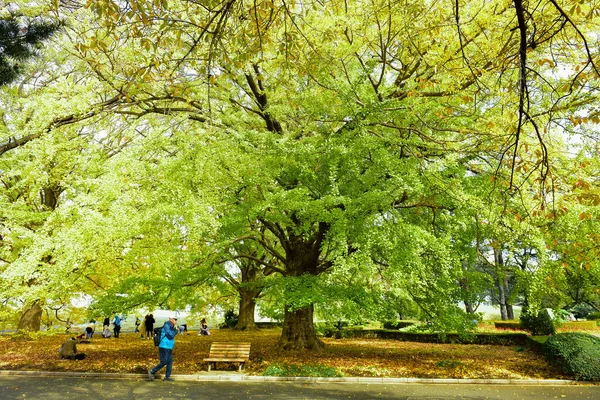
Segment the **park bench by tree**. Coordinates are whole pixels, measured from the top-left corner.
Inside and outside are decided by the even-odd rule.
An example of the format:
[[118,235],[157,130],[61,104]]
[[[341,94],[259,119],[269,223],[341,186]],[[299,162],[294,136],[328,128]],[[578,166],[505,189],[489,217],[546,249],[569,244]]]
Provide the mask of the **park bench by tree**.
[[209,357],[203,360],[208,362],[208,371],[210,371],[213,364],[216,369],[216,362],[235,362],[239,363],[239,371],[241,371],[245,362],[249,359],[249,356],[251,344],[247,342],[237,343],[231,343],[215,342],[211,344],[209,352]]

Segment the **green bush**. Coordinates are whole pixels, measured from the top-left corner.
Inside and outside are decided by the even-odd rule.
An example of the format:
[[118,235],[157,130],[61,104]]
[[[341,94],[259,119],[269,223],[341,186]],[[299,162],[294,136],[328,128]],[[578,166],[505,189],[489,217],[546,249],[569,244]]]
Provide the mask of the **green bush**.
[[567,332],[558,334],[549,338],[545,343],[543,347],[544,352],[548,360],[555,363],[559,366],[566,372],[574,376],[576,380],[595,381],[600,381],[600,338],[589,334],[574,332]]
[[589,313],[586,317],[587,320],[600,320],[600,312],[591,312],[593,313]]
[[268,366],[262,376],[299,377],[341,377],[344,375],[336,368],[327,366],[320,364],[309,364],[305,365],[287,364],[275,364]]
[[224,324],[219,328],[228,328],[232,329],[237,325],[238,319],[238,315],[232,310],[230,310],[225,313],[224,318]]
[[553,321],[546,309],[538,310],[537,316],[529,312],[522,313],[520,319],[522,328],[529,331],[534,335],[553,335],[556,333]]

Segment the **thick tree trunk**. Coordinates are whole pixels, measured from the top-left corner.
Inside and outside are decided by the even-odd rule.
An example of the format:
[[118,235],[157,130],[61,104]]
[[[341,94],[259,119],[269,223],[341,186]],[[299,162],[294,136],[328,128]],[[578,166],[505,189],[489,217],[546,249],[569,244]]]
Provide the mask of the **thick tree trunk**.
[[290,312],[286,306],[283,329],[279,342],[279,346],[285,350],[302,350],[306,349],[315,350],[319,350],[323,348],[324,344],[316,335],[314,327],[313,316],[314,307],[312,305]]
[[39,331],[41,324],[42,311],[41,307],[37,301],[24,311],[24,312],[20,319],[18,326],[18,331]]
[[257,329],[254,316],[255,314],[256,302],[256,298],[260,293],[260,289],[259,291],[253,290],[246,290],[242,289],[239,290],[240,296],[240,302],[238,322],[234,329],[241,330],[255,330]]

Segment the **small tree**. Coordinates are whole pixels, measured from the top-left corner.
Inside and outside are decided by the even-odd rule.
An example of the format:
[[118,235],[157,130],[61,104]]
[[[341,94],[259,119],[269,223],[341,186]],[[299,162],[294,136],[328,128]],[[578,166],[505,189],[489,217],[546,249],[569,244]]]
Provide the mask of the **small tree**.
[[553,321],[547,310],[548,309],[542,309],[535,314],[528,310],[522,313],[520,318],[522,327],[530,332],[534,335],[553,335],[556,333]]

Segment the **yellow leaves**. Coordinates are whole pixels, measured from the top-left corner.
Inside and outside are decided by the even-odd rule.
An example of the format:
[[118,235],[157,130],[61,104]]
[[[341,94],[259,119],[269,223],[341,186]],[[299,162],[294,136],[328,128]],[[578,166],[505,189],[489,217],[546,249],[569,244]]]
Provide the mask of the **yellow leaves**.
[[580,179],[581,180],[577,180],[574,185],[574,188],[578,188],[584,190],[589,190],[590,188],[590,184],[584,180]]
[[537,60],[538,65],[543,66],[547,64],[548,65],[552,68],[554,68],[556,65],[553,60],[547,59]]
[[[511,346],[437,344],[375,339],[340,339],[324,338],[326,348],[319,352],[280,352],[276,345],[281,333],[281,329],[267,329],[253,332],[226,330],[214,330],[211,337],[198,337],[194,332],[189,335],[177,335],[174,351],[175,367],[178,374],[194,374],[206,369],[201,360],[207,355],[211,341],[251,341],[252,345],[250,361],[245,368],[248,373],[259,376],[268,365],[279,363],[305,365],[316,363],[339,368],[348,376],[371,376],[375,374],[387,377],[409,377],[502,378],[518,376],[525,377],[560,378],[543,357],[533,352],[515,352]],[[56,352],[66,335],[44,336],[37,340],[19,343],[19,352],[13,352],[15,343],[6,338],[0,338],[0,365],[4,368],[50,371],[54,370],[96,372],[143,373],[158,362],[158,353],[151,340],[141,340],[138,334],[125,333],[118,339],[101,339],[97,333],[89,344],[80,344],[77,349],[87,354],[86,360],[75,362],[58,361]],[[114,354],[120,354],[117,361]]]

